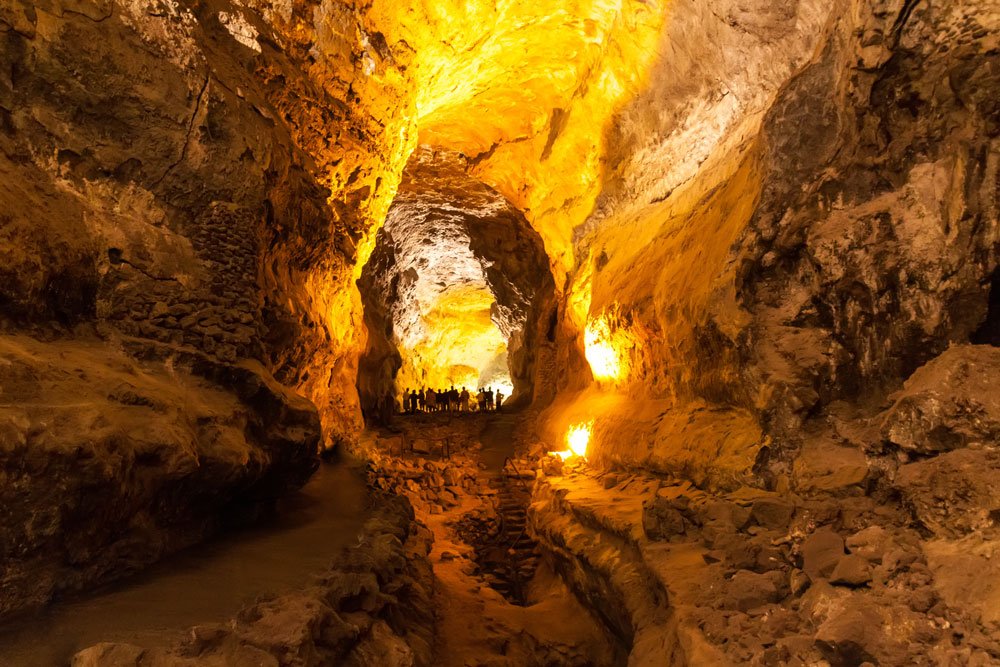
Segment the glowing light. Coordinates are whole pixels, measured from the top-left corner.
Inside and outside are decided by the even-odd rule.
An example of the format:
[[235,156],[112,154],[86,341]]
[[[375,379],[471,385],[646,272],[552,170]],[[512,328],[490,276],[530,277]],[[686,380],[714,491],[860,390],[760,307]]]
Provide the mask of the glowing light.
[[559,457],[564,461],[573,456],[585,458],[594,422],[592,419],[590,422],[574,424],[567,430],[566,439],[568,449],[551,453]]
[[591,421],[585,424],[578,424],[571,426],[567,433],[566,439],[570,450],[576,455],[584,458],[586,454],[594,421]]
[[595,377],[599,380],[619,381],[627,374],[627,360],[623,352],[634,345],[627,333],[621,330],[613,330],[604,317],[588,322],[585,331],[585,356]]

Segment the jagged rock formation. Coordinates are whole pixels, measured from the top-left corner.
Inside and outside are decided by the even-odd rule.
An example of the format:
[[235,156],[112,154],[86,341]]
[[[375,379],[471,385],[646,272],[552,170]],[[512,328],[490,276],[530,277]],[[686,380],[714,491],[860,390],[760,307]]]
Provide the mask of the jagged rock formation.
[[[325,324],[310,323],[311,302],[302,287],[308,275],[350,274],[353,248],[346,229],[329,234],[328,191],[308,169],[314,159],[292,141],[291,122],[275,122],[288,89],[312,87],[288,55],[244,36],[257,31],[241,22],[237,31],[214,7],[200,6],[197,13],[173,3],[17,2],[0,7],[0,162],[5,281],[0,291],[5,367],[2,470],[19,499],[6,505],[3,613],[47,601],[48,595],[120,576],[206,534],[227,505],[275,494],[302,482],[315,467],[322,416],[329,436],[355,421],[350,412],[335,417],[278,383],[298,384],[307,395],[309,365],[330,366]],[[331,396],[324,406],[352,404]]]
[[[813,39],[814,56],[777,91],[773,103],[759,119],[760,132],[741,144],[718,143],[693,179],[643,210],[591,219],[583,240],[590,256],[578,272],[579,328],[599,317],[609,324],[628,374],[606,385],[635,400],[609,404],[597,426],[597,450],[621,461],[642,461],[661,470],[687,470],[721,487],[748,481],[762,444],[769,441],[766,453],[795,448],[802,421],[834,400],[888,392],[951,342],[966,342],[986,318],[990,277],[997,263],[996,191],[993,106],[971,101],[972,90],[997,87],[990,54],[996,19],[994,10],[900,4],[896,11],[859,4],[856,12],[839,11]],[[665,265],[656,282],[644,278]],[[618,420],[627,411],[640,419]],[[609,445],[622,439],[637,446]],[[956,80],[945,90],[938,82]]]
[[60,341],[44,344],[22,335],[2,338],[0,438],[3,445],[0,538],[2,552],[0,615],[44,605],[53,596],[75,592],[137,571],[168,553],[202,540],[229,513],[244,514],[303,483],[315,469],[320,427],[315,405],[287,390],[249,362],[222,368],[199,359],[188,361],[195,374],[180,377],[164,364],[137,362],[96,342]]

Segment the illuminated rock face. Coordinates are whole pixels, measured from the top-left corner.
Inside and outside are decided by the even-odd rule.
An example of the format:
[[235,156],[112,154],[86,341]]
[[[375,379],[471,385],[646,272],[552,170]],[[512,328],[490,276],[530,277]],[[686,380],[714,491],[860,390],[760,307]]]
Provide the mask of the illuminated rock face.
[[[210,533],[231,503],[257,504],[302,483],[315,467],[322,434],[317,405],[286,387],[309,372],[305,359],[331,339],[310,317],[309,276],[351,273],[353,245],[346,225],[331,234],[328,191],[312,171],[312,157],[294,143],[277,107],[296,89],[313,88],[287,56],[270,46],[253,48],[242,28],[237,41],[210,5],[193,12],[175,3],[15,2],[0,5],[0,241],[5,259],[0,294],[3,352],[0,468],[5,480],[1,615],[134,571]],[[343,428],[357,420],[350,409],[326,424]],[[313,363],[330,366],[326,353]]]
[[[997,10],[983,6],[877,10],[859,3],[851,17],[824,18],[826,9],[800,2],[795,13],[763,12],[752,17],[728,14],[743,29],[737,38],[707,18],[699,24],[733,52],[745,54],[748,72],[760,67],[757,85],[736,75],[732,95],[710,96],[682,122],[654,119],[642,96],[619,118],[616,177],[607,180],[597,211],[577,232],[580,263],[569,291],[567,313],[599,385],[553,412],[553,441],[569,423],[597,409],[593,452],[610,460],[637,461],[720,487],[748,484],[767,459],[772,483],[789,484],[788,470],[779,459],[797,446],[803,421],[832,401],[877,395],[898,386],[907,375],[952,343],[968,341],[986,319],[990,277],[997,264],[995,221],[997,194],[993,173],[996,104],[979,102],[981,89],[995,89],[997,82],[989,52],[996,33]],[[668,82],[681,86],[669,61],[653,71],[650,96]],[[729,99],[742,100],[741,86],[756,87],[753,103],[726,110]],[[654,154],[678,156],[656,175]],[[686,137],[691,153],[668,152],[671,142]],[[653,135],[626,130],[644,119],[646,129],[664,123]],[[939,91],[937,81],[963,79],[954,90]],[[727,58],[698,64],[727,71]],[[774,57],[775,45],[784,43],[789,57]],[[684,166],[689,154],[701,155],[698,166]],[[699,118],[728,119],[725,123],[695,122]],[[959,33],[958,58],[949,45]]]

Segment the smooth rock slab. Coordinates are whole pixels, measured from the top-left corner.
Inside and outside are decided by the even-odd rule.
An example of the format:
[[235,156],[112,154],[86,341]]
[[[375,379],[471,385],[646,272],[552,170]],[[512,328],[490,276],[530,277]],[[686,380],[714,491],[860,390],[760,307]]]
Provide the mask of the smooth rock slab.
[[843,446],[826,440],[805,442],[793,466],[797,488],[801,491],[826,492],[834,492],[862,485],[868,476],[868,465],[866,457],[862,451],[854,447]]

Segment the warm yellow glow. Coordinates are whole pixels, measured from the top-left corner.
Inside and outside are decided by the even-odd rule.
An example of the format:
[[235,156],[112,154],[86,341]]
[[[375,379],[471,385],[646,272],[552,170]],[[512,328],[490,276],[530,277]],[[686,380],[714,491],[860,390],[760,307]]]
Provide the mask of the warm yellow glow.
[[403,389],[420,387],[443,388],[464,386],[472,392],[480,386],[483,370],[496,365],[497,358],[501,357],[505,366],[506,340],[491,318],[491,308],[495,299],[485,283],[480,285],[468,285],[451,288],[445,291],[420,315],[419,338],[400,341],[399,349],[403,359],[403,365],[397,377],[397,386]]
[[585,457],[586,455],[592,429],[594,422],[591,421],[585,424],[575,424],[569,428],[566,438],[569,448],[576,456]]
[[[603,181],[604,132],[613,117],[643,89],[658,53],[657,45],[667,12],[664,1],[612,2],[601,0],[439,0],[430,3],[393,0],[374,0],[364,17],[368,33],[383,35],[392,54],[371,76],[360,77],[352,89],[371,101],[388,132],[397,128],[383,119],[401,107],[408,111],[406,141],[451,149],[477,159],[472,168],[475,175],[507,196],[525,214],[541,234],[559,282],[573,263],[572,231],[592,210]],[[400,96],[400,87],[410,84],[409,94]],[[391,77],[395,65],[402,83]]]
[[564,450],[551,453],[565,461],[571,457],[576,457],[585,458],[593,427],[594,420],[584,423],[578,423],[570,426],[566,434],[566,441],[568,448]]
[[[335,295],[351,290],[375,244],[375,235],[392,202],[407,159],[419,142],[467,155],[471,173],[498,190],[520,209],[541,235],[558,285],[562,285],[575,262],[573,231],[592,213],[605,181],[607,131],[615,118],[646,86],[653,63],[665,56],[658,46],[669,0],[616,1],[598,0],[374,0],[364,6],[337,2],[315,3],[315,11],[291,13],[275,23],[296,52],[309,53],[308,76],[333,99],[343,100],[351,112],[351,126],[335,136],[316,132],[315,104],[299,104],[300,94],[277,95],[278,112],[293,115],[297,144],[315,157],[340,227],[356,237],[354,261],[319,266],[304,309],[321,317],[331,340],[330,353],[319,358],[306,394],[318,402],[334,387],[352,388],[349,375],[363,346],[360,299],[339,299]],[[458,377],[458,366],[477,366],[463,351],[460,359],[440,360],[442,329],[433,329],[420,350],[408,344],[402,374],[417,387],[421,378],[442,384]],[[352,413],[355,424],[361,424],[355,397],[352,404],[321,408],[326,423],[334,415]],[[484,340],[465,323],[459,344],[479,339],[490,354],[501,354],[490,334]],[[278,282],[296,281],[296,276],[271,276]],[[433,360],[432,367],[406,360]]]
[[637,344],[633,336],[622,326],[613,324],[610,316],[606,314],[588,322],[585,331],[585,355],[594,377],[600,381],[620,382],[627,379],[629,368],[631,363],[630,356]]
[[610,380],[616,380],[621,377],[622,367],[620,355],[611,342],[611,333],[606,321],[602,319],[588,323],[585,333],[585,355],[595,377],[599,379]]
[[487,385],[491,387],[495,392],[498,391],[508,398],[513,394],[514,387],[510,379],[509,378],[496,382],[488,382]]

